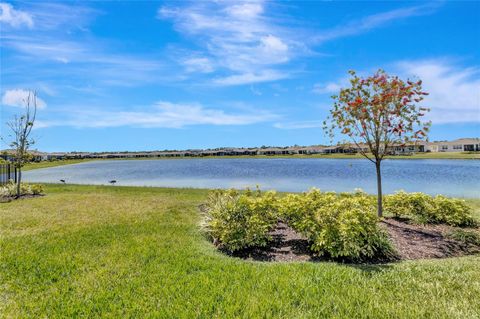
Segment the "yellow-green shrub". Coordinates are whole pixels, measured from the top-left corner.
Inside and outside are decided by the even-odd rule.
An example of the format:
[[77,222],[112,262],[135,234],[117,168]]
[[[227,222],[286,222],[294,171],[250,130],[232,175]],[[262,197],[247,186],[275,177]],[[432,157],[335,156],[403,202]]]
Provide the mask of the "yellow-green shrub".
[[390,195],[386,195],[384,198],[384,207],[385,211],[393,215],[398,218],[401,217],[417,219],[420,221],[427,222],[427,220],[422,221],[426,216],[426,212],[430,212],[434,210],[434,202],[432,197],[426,194],[417,192],[418,193],[407,193],[403,191],[399,191],[394,194]]
[[213,239],[216,244],[230,251],[234,251],[248,247],[259,246],[266,246],[271,237],[268,232],[273,229],[278,221],[277,206],[277,201],[275,192],[267,192],[263,193],[259,191],[254,192],[248,191],[241,193],[235,190],[215,190],[210,193],[208,199],[205,211],[206,216],[205,227],[207,232]]
[[471,207],[468,206],[464,200],[449,198],[441,195],[437,195],[434,200],[435,204],[435,209],[433,213],[430,217],[431,220],[438,223],[444,223],[455,226],[475,226],[477,223],[473,216]]
[[321,255],[327,255],[335,258],[351,260],[362,260],[392,256],[394,251],[386,233],[379,227],[373,198],[363,193],[348,194],[344,193],[338,195],[332,192],[324,193],[314,189],[306,193],[296,195],[291,193],[280,200],[280,214],[293,229],[307,237],[311,243],[311,249]]
[[30,190],[31,194],[36,195],[43,194],[44,190],[42,185],[40,184],[27,184],[30,186]]
[[[21,183],[20,187],[20,191],[21,195],[36,195],[43,194],[43,186],[39,184],[31,184]],[[9,181],[8,183],[2,186],[0,186],[0,197],[11,197],[16,196],[17,192],[17,184],[12,181]]]
[[313,222],[316,211],[325,205],[338,199],[335,192],[327,192],[323,193],[319,190],[314,188],[309,191],[301,194],[289,194],[282,198],[279,203],[279,213],[282,219],[292,228],[308,237],[314,236],[311,232],[316,230]]
[[423,193],[407,193],[402,191],[394,194],[385,196],[384,201],[385,211],[397,217],[409,218],[421,223],[443,223],[455,226],[472,226],[476,224],[475,220],[472,214],[472,210],[463,200],[450,198],[440,195],[433,197]]

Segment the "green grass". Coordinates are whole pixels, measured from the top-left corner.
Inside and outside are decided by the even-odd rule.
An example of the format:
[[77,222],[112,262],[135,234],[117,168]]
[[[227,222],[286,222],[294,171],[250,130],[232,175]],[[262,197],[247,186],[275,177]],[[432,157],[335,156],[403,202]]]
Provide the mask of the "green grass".
[[70,159],[66,160],[47,161],[37,162],[32,162],[25,165],[22,170],[26,171],[35,169],[46,168],[65,165],[81,163],[89,161],[92,161],[89,159]]
[[480,199],[467,199],[469,198],[465,199],[468,205],[470,205],[473,209],[474,216],[479,220],[480,220]]
[[[480,312],[480,256],[396,263],[382,266],[357,266],[334,263],[268,263],[243,261],[222,255],[204,238],[199,227],[200,217],[197,207],[205,198],[206,190],[58,185],[46,185],[46,197],[19,200],[0,205],[0,317],[20,318],[90,317],[221,318],[477,318]],[[480,201],[469,200],[479,211]]]

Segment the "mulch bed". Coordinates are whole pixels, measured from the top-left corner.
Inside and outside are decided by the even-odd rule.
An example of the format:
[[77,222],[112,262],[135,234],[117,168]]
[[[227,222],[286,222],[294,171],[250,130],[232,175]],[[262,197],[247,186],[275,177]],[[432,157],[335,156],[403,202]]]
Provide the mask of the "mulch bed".
[[[455,228],[447,225],[418,225],[391,218],[386,218],[380,224],[388,233],[398,253],[398,256],[389,260],[373,260],[368,263],[381,263],[402,260],[408,260],[438,258],[456,257],[480,253],[480,246],[476,246],[471,244],[467,244],[448,238],[447,234]],[[311,261],[332,260],[327,257],[319,257],[314,255],[309,249],[310,244],[306,239],[283,222],[279,222],[274,230],[270,233],[273,239],[268,247],[246,249],[232,253],[224,252],[232,256],[248,260],[279,262],[298,261]]]
[[34,195],[31,194],[27,195],[21,195],[21,196],[17,198],[16,196],[0,197],[0,203],[5,203],[10,202],[14,200],[16,200],[32,198],[46,196],[43,194],[38,194]]
[[279,222],[274,230],[270,232],[272,240],[267,247],[250,248],[231,253],[224,251],[226,253],[232,256],[250,260],[265,261],[308,261],[319,260],[319,258],[314,256],[309,249],[310,244],[303,236],[297,233],[291,228],[283,222]]
[[448,237],[448,235],[455,227],[444,225],[421,225],[411,224],[405,221],[390,218],[382,220],[381,226],[385,228],[394,244],[399,255],[400,259],[407,260],[422,259],[439,258],[456,257],[478,253],[480,253],[480,246],[476,246],[471,244],[466,244],[455,240]]

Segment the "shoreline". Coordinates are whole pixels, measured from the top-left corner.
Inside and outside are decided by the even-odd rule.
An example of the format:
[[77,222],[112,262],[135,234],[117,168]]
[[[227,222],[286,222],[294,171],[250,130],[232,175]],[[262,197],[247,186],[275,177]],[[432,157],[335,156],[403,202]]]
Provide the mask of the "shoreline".
[[[48,186],[61,187],[100,187],[123,188],[144,189],[172,190],[170,191],[180,190],[189,191],[187,190],[198,191],[206,191],[206,192],[218,189],[232,189],[230,188],[218,188],[196,187],[153,186],[143,185],[124,185],[118,184],[114,185],[110,185],[107,183],[103,184],[79,183],[68,183],[64,184],[55,182],[32,182],[24,181],[28,184],[39,184]],[[315,187],[310,187],[301,192],[289,191],[279,191],[274,189],[266,188],[260,190],[263,192],[271,191],[275,191],[279,194],[299,194]],[[453,198],[462,199],[468,201],[478,201],[480,206],[480,197],[455,196],[451,196],[443,195],[449,198]],[[333,191],[338,194],[345,193],[351,193],[355,191],[353,190],[349,192],[343,192]],[[233,188],[243,192],[247,188]],[[365,192],[370,196],[376,196],[376,194]],[[426,193],[427,195],[434,196],[444,194],[434,194],[434,195]],[[385,193],[382,195],[390,195],[395,193]],[[331,192],[328,190],[320,190],[323,192]]]
[[[37,162],[26,164],[23,170],[26,171],[34,169],[45,168],[66,165],[97,161],[112,161],[135,160],[139,161],[146,160],[182,160],[205,159],[352,159],[365,160],[364,156],[357,154],[352,155],[340,154],[329,154],[327,155],[317,154],[311,155],[257,155],[251,156],[247,155],[235,156],[209,156],[187,157],[152,157],[130,158],[102,158],[80,159],[72,159]],[[433,160],[437,159],[446,160],[480,160],[480,153],[424,153],[424,154],[388,156],[384,159],[401,160]]]

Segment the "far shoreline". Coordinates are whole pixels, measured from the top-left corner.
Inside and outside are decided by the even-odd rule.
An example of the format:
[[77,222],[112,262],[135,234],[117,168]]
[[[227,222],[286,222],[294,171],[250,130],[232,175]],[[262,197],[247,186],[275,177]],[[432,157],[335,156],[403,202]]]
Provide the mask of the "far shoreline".
[[[289,155],[256,155],[210,156],[198,156],[192,157],[188,156],[166,157],[150,157],[128,158],[97,158],[71,159],[48,161],[34,162],[26,164],[23,170],[29,170],[75,164],[87,162],[112,160],[110,161],[135,160],[181,160],[204,159],[356,159],[360,160],[366,158],[359,154],[344,154],[338,153],[336,154]],[[402,155],[388,156],[384,159],[401,160],[419,160],[417,159],[432,160],[438,159],[445,160],[480,160],[480,153],[448,153],[425,153],[410,155]]]

